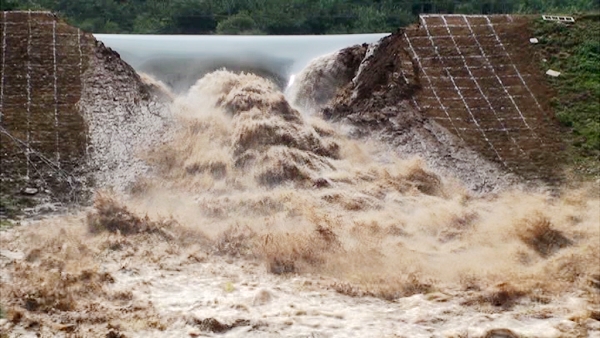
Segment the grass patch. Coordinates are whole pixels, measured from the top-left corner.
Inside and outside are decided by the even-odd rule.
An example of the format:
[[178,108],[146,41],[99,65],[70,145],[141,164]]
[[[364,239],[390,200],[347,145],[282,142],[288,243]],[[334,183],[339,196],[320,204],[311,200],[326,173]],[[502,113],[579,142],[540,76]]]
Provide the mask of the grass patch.
[[9,229],[13,227],[16,223],[14,223],[10,220],[6,219],[0,219],[0,231],[8,230]]
[[35,201],[30,198],[26,197],[13,196],[6,194],[0,193],[0,221],[3,222],[2,225],[4,225],[4,220],[7,219],[15,219],[23,213],[23,209],[26,208],[35,206]]
[[536,20],[533,26],[534,36],[541,40],[537,47],[544,73],[547,69],[551,69],[562,72],[558,78],[548,78],[549,83],[556,93],[556,97],[552,99],[551,104],[560,122],[568,131],[566,138],[570,160],[578,173],[588,176],[596,176],[600,174],[600,167],[598,163],[600,158],[600,13],[578,16],[574,24],[566,24]]

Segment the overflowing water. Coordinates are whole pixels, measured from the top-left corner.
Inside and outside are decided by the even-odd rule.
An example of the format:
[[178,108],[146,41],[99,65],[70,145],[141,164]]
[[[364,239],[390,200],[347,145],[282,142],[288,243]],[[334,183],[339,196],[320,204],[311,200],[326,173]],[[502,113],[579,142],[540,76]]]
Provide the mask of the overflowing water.
[[[392,298],[406,293],[405,284],[416,278],[426,285],[457,283],[472,278],[487,286],[505,282],[508,275],[512,283],[529,283],[541,272],[561,268],[555,265],[567,256],[598,254],[592,239],[598,239],[597,216],[589,204],[599,201],[578,195],[579,202],[553,200],[549,195],[514,191],[477,198],[452,177],[441,177],[430,170],[419,159],[401,160],[393,150],[377,140],[351,140],[344,136],[342,126],[331,124],[315,116],[300,114],[271,82],[254,75],[217,71],[201,78],[186,94],[174,100],[173,110],[180,122],[180,128],[172,141],[150,152],[147,160],[156,167],[155,177],[145,178],[130,201],[137,211],[155,216],[173,215],[182,224],[201,230],[211,238],[229,229],[245,232],[255,240],[253,254],[265,258],[272,272],[316,272],[367,285]],[[585,232],[578,235],[585,247],[574,246],[573,236],[562,235],[576,229]],[[536,231],[555,233],[546,244],[538,242]],[[311,77],[298,78],[300,84]]]
[[[281,337],[430,336],[482,337],[498,328],[524,335],[553,337],[597,330],[591,309],[599,304],[594,282],[600,275],[598,264],[600,233],[600,201],[590,189],[566,190],[559,197],[513,189],[497,194],[474,196],[458,179],[438,175],[418,158],[401,159],[394,149],[377,138],[349,139],[342,124],[330,123],[314,113],[333,96],[348,74],[335,63],[335,52],[315,60],[308,69],[298,73],[285,95],[276,83],[258,75],[221,70],[205,74],[187,90],[175,95],[162,83],[144,74],[143,78],[173,98],[171,137],[152,149],[140,149],[140,155],[153,170],[126,186],[124,195],[99,194],[95,211],[48,221],[15,232],[1,244],[13,252],[21,252],[10,288],[16,298],[37,292],[40,299],[54,299],[68,280],[73,304],[60,305],[82,314],[79,322],[94,323],[93,306],[108,310],[103,322],[132,336],[196,336],[224,331],[227,336]],[[290,68],[277,74],[287,79],[308,56],[302,48],[282,37],[280,42],[298,49],[273,54],[273,58],[292,59]],[[99,272],[109,273],[114,283],[97,289],[80,287],[76,280],[83,270],[88,271],[81,283],[104,283]],[[309,68],[327,64],[325,77]],[[142,59],[133,65],[146,71]],[[323,43],[323,50],[336,47],[333,43]],[[105,233],[102,229],[119,229],[118,233]],[[171,46],[175,55],[180,41]],[[167,60],[164,67],[177,65]],[[117,39],[110,43],[118,49]]]
[[292,75],[302,70],[314,58],[355,44],[374,43],[387,34],[366,34],[307,36],[226,36],[204,35],[135,35],[113,34],[95,34],[96,38],[120,53],[121,57],[138,71],[147,73],[164,82],[177,92],[182,92],[188,89],[197,79],[210,72],[225,67],[232,71],[250,71],[272,79],[279,87],[285,87]]

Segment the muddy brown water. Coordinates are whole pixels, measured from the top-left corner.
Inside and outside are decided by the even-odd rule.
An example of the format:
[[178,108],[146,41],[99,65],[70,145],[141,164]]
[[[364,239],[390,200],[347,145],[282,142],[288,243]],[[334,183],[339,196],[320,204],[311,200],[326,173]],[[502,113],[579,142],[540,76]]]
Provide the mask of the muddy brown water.
[[[336,100],[350,109],[333,111],[331,115],[349,117],[340,122],[293,108],[292,98],[261,76],[218,71],[203,77],[185,94],[172,95],[173,103],[160,105],[129,65],[98,43],[90,53],[89,70],[83,77],[79,112],[85,118],[98,181],[110,187],[135,183],[132,190],[109,194],[100,195],[94,209],[25,224],[0,233],[0,299],[9,319],[0,319],[0,335],[82,336],[172,337],[190,336],[269,337],[433,337],[491,337],[500,332],[506,336],[569,337],[599,336],[600,328],[593,312],[598,303],[598,282],[599,200],[593,189],[567,192],[560,197],[516,189],[478,196],[448,175],[433,172],[446,151],[438,145],[450,143],[452,156],[467,148],[453,141],[447,130],[426,121],[432,117],[397,102],[402,90],[390,90],[398,81],[418,79],[418,68],[393,62],[406,61],[389,50],[402,50],[402,35],[394,35],[373,52],[372,62],[362,62],[351,81],[359,83],[359,95],[351,83]],[[298,93],[310,96],[331,84],[342,74],[348,83],[347,65],[355,70],[357,54],[372,55],[362,47],[357,52],[325,55],[297,75]],[[483,172],[485,178],[497,174],[474,151],[463,157],[464,171]],[[424,161],[398,158],[419,146],[439,150]],[[362,132],[358,138],[347,132],[348,124]],[[380,138],[385,126],[394,133]],[[10,43],[27,47],[28,39]],[[141,164],[153,167],[148,173]]]

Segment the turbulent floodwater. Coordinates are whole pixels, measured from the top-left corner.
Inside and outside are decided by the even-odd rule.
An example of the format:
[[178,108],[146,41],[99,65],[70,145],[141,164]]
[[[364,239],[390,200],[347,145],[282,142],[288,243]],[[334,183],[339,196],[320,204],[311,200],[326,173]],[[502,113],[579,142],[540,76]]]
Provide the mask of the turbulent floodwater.
[[392,148],[376,139],[349,139],[343,125],[330,123],[308,111],[300,112],[288,102],[307,102],[312,76],[301,77],[286,98],[277,85],[263,77],[220,70],[203,76],[185,94],[166,93],[175,98],[170,109],[175,123],[161,146],[140,150],[140,156],[152,167],[150,175],[139,177],[119,195],[106,191],[99,193],[95,207],[84,213],[47,220],[15,229],[1,238],[3,251],[2,278],[2,302],[21,314],[20,320],[1,323],[14,333],[33,333],[28,325],[35,321],[39,332],[49,335],[64,332],[60,325],[79,322],[77,329],[104,335],[109,330],[139,337],[217,336],[248,337],[493,337],[492,332],[536,337],[599,336],[600,325],[594,317],[598,306],[600,219],[600,201],[592,186],[557,194],[510,189],[498,194],[474,195],[453,177],[441,177],[417,158],[402,161]]
[[355,44],[374,43],[387,34],[364,34],[309,36],[226,36],[204,35],[135,35],[113,34],[95,34],[96,38],[120,53],[121,57],[138,71],[150,74],[168,85],[177,92],[184,92],[202,76],[207,73],[225,67],[231,70],[246,70],[268,77],[280,87],[285,87],[292,76],[300,71],[314,58]]

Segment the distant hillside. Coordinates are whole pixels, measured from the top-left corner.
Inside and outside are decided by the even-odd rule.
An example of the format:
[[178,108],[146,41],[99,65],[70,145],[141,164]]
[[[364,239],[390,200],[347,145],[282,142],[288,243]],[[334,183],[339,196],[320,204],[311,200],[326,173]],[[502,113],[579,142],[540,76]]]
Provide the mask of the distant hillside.
[[600,10],[600,3],[596,0],[436,0],[292,0],[288,1],[274,0],[132,0],[74,1],[58,0],[2,0],[0,4],[0,10],[51,10],[66,19],[68,23],[88,32],[101,33],[123,33],[200,34],[271,34],[276,35],[299,34],[329,34],[391,32],[415,22],[418,15],[432,13],[457,14],[557,13],[561,14],[595,10]]

